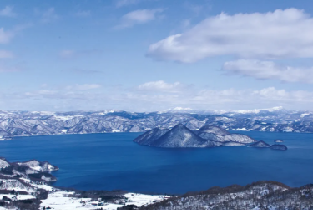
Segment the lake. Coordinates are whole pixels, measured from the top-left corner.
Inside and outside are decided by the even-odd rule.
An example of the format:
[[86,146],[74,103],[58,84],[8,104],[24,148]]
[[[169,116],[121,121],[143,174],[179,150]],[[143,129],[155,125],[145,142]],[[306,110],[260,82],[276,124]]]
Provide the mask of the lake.
[[11,161],[22,161],[34,159],[46,161],[58,166],[61,170],[53,173],[59,180],[53,185],[60,186],[73,187],[80,190],[123,190],[148,193],[182,194],[188,191],[196,191],[205,190],[213,186],[226,186],[234,184],[245,185],[255,181],[266,180],[279,181],[291,186],[298,186],[313,183],[313,134],[289,133],[275,133],[251,131],[236,131],[233,133],[240,133],[249,135],[257,140],[264,140],[268,143],[273,144],[275,139],[282,139],[289,150],[284,152],[261,148],[232,147],[178,149],[157,148],[141,146],[131,141],[142,133],[122,133],[77,135],[45,136],[15,137],[13,141],[0,141],[0,155]]

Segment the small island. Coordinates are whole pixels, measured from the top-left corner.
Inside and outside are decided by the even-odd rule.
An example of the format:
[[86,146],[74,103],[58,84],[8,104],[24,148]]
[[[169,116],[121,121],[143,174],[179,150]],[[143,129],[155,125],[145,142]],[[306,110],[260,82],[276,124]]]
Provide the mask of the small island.
[[140,145],[147,146],[161,147],[174,148],[180,148],[203,147],[231,146],[244,146],[257,141],[248,136],[239,134],[231,134],[227,131],[223,129],[216,126],[206,125],[199,129],[194,131],[187,128],[185,125],[180,124],[175,126],[171,130],[166,129],[162,129],[156,128],[152,130],[146,132],[135,139],[134,141]]
[[274,145],[273,145],[269,148],[273,150],[286,151],[287,149],[288,148],[284,145],[276,144]]
[[280,140],[278,139],[273,142],[278,143],[282,143],[283,141],[284,140]]
[[249,145],[249,147],[254,147],[267,148],[271,146],[265,142],[266,141],[261,140],[259,141],[258,141]]
[[198,130],[192,130],[188,129],[185,125],[179,124],[170,129],[165,129],[155,128],[152,130],[146,132],[134,139],[134,141],[140,145],[145,146],[161,147],[170,148],[202,148],[209,147],[232,146],[243,146],[263,148],[270,148],[276,150],[286,151],[287,147],[283,145],[270,145],[262,140],[258,141],[246,135],[240,134],[232,134],[224,129],[217,126],[209,125],[205,125]]

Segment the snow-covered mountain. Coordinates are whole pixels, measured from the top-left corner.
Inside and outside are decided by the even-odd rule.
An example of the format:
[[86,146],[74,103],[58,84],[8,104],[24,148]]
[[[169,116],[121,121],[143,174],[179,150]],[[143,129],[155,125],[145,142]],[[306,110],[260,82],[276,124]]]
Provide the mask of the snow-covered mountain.
[[173,197],[165,201],[155,203],[148,206],[141,207],[142,210],[188,210],[192,209],[197,210],[205,210],[244,209],[262,210],[268,209],[272,210],[285,209],[311,209],[313,202],[313,186],[309,185],[297,188],[292,188],[278,182],[256,182],[246,186],[235,185],[223,188],[221,187],[213,187],[206,191],[188,193],[182,196]]
[[210,141],[207,141],[203,139],[187,128],[186,126],[180,124],[175,126],[157,139],[151,142],[152,143],[148,146],[166,147],[170,147],[174,148],[179,147],[207,147],[214,146],[214,143],[209,140]]
[[206,147],[231,146],[243,146],[256,147],[269,148],[273,150],[279,150],[284,151],[288,149],[285,145],[277,144],[271,146],[262,140],[257,141],[246,135],[240,134],[232,134],[222,128],[215,126],[205,125],[198,130],[190,130],[185,125],[180,124],[175,126],[171,129],[164,129],[164,130],[157,128],[146,132],[134,139],[134,141],[140,145],[147,146],[159,147],[172,148],[183,148]]
[[148,146],[176,148],[183,147],[181,148],[192,147],[205,147],[228,146],[244,146],[248,144],[252,143],[256,141],[248,136],[239,134],[230,134],[225,130],[216,126],[210,126],[206,125],[198,130],[194,131],[190,130],[185,126],[180,124],[175,126],[169,130],[165,130],[155,129],[151,131],[148,131],[135,139],[134,141],[141,145]]
[[182,124],[191,130],[195,130],[199,129],[204,125],[213,125],[221,127],[227,130],[252,130],[276,132],[313,132],[313,112],[309,111],[293,111],[276,108],[273,109],[252,111],[247,110],[243,111],[216,111],[188,110],[180,109],[163,112],[140,113],[132,112],[111,110],[93,111],[50,112],[46,111],[0,111],[0,140],[9,139],[14,136],[43,135],[80,134],[94,133],[117,132],[144,132],[153,128],[170,129],[178,124]]
[[134,141],[138,143],[140,142],[140,144],[145,146],[149,146],[151,145],[167,132],[170,130],[166,129],[155,128],[151,130],[146,132],[135,139]]
[[176,148],[179,147],[211,147],[216,146],[214,142],[210,140],[206,140],[200,137],[186,127],[186,126],[180,124],[175,126],[172,129],[168,130],[153,129],[152,131],[148,131],[145,133],[136,138],[134,141],[141,145],[149,146],[162,147]]
[[243,145],[255,142],[255,140],[246,135],[238,134],[232,134],[220,127],[212,125],[205,125],[198,130],[194,131],[194,132],[202,138],[208,140],[210,140],[223,143],[224,147],[226,144],[224,143],[238,143]]

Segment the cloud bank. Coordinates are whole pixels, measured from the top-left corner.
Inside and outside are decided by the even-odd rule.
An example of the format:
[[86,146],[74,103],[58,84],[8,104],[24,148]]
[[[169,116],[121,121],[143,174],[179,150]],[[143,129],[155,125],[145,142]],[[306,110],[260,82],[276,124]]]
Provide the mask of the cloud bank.
[[163,12],[163,9],[139,9],[141,10],[136,10],[128,13],[124,15],[121,19],[120,24],[115,27],[118,28],[128,28],[133,26],[137,24],[144,24],[156,19],[159,17],[158,15]]
[[172,83],[174,84],[167,83],[163,80],[157,80],[159,81],[154,81],[148,82],[138,86],[138,90],[151,91],[167,91],[172,92],[182,90],[180,89],[184,86],[178,82]]
[[234,74],[238,74],[253,77],[257,79],[271,79],[280,80],[286,82],[299,82],[312,83],[313,79],[311,79],[313,72],[313,67],[295,67],[278,65],[275,60],[284,59],[294,59],[313,58],[313,18],[303,10],[295,9],[288,9],[282,10],[278,9],[273,12],[263,13],[241,14],[228,15],[224,13],[208,18],[181,34],[174,34],[149,46],[147,55],[157,60],[168,60],[185,63],[193,63],[203,59],[215,56],[230,56],[238,58],[238,60],[227,62],[223,65],[222,69]]
[[119,7],[123,7],[129,5],[137,4],[141,1],[139,0],[117,0],[116,3],[116,7],[121,8]]
[[271,61],[251,60],[245,59],[238,60],[227,62],[223,65],[222,69],[230,73],[253,77],[257,79],[273,79],[282,81],[287,82],[300,82],[313,83],[313,67],[307,68],[301,68],[288,66],[278,65]]
[[7,6],[1,10],[0,11],[0,16],[9,17],[16,17],[17,15],[17,14],[13,12],[13,7],[9,6]]
[[[44,86],[37,90],[27,91],[23,90],[12,92],[8,91],[4,92],[0,92],[0,98],[2,110],[9,106],[11,109],[30,110],[86,110],[121,109],[135,111],[151,111],[172,109],[175,107],[187,107],[191,109],[213,110],[246,109],[254,109],[267,107],[282,106],[288,109],[310,109],[313,102],[313,92],[300,90],[289,91],[284,89],[278,89],[274,87],[270,87],[259,89],[226,89],[220,90],[204,88],[196,88],[192,86],[176,82],[169,83],[162,81],[151,81],[131,88],[123,87],[118,88],[105,86],[98,84],[79,84],[60,87]],[[180,87],[188,87],[188,91],[184,88]]]
[[154,44],[150,45],[148,55],[157,59],[161,59],[172,60],[187,63],[191,63],[209,57],[219,55],[233,55],[246,58],[252,57],[263,58],[279,58],[302,57],[313,57],[313,19],[302,10],[294,9],[286,9],[262,14],[258,13],[228,15],[223,13],[214,17],[207,18],[189,30],[182,34],[175,34]]

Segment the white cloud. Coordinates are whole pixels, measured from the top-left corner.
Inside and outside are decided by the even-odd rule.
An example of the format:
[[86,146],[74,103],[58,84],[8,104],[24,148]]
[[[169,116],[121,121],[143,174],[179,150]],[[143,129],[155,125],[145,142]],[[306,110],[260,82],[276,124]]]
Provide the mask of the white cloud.
[[189,1],[191,2],[185,1],[184,6],[187,9],[191,11],[197,15],[198,15],[204,11],[206,12],[212,8],[212,4],[210,0],[205,0],[207,1],[202,1],[201,4],[196,4],[195,5],[196,1]]
[[10,52],[5,50],[0,50],[0,59],[9,58],[13,58],[14,56],[13,57],[13,53]]
[[[96,84],[85,84],[81,85],[77,84],[75,85],[71,85],[55,88],[50,88],[48,85],[44,85],[41,89],[33,91],[28,91],[24,92],[7,94],[6,97],[7,100],[18,100],[23,101],[24,104],[28,104],[28,106],[38,106],[29,102],[34,100],[42,106],[38,109],[42,110],[44,106],[46,110],[51,110],[51,104],[53,104],[57,107],[59,107],[63,104],[67,104],[67,110],[80,109],[82,108],[81,103],[83,101],[89,102],[93,101],[93,102],[97,103],[97,97],[103,99],[103,96],[96,91],[103,86]],[[94,105],[90,104],[90,108]]]
[[71,58],[75,55],[75,51],[71,50],[62,50],[59,54],[60,57],[65,58]]
[[75,16],[82,17],[87,17],[91,15],[91,11],[89,10],[80,10],[82,11],[78,11],[76,14],[75,12]]
[[276,90],[276,88],[274,87],[270,87],[268,88],[263,89],[259,90],[256,90],[252,92],[252,95],[256,95],[261,97],[265,97],[265,98],[278,100],[285,99],[283,98],[290,95],[294,95],[293,92],[289,93],[285,90],[284,89],[280,90]]
[[120,24],[115,27],[118,28],[126,28],[131,27],[137,24],[144,24],[150,21],[157,19],[159,14],[163,12],[163,9],[142,9],[140,10],[136,10],[126,14],[122,17],[121,22]]
[[313,67],[309,68],[300,68],[288,66],[278,65],[271,61],[263,61],[251,59],[241,59],[233,61],[227,62],[223,65],[222,69],[230,73],[253,77],[257,79],[271,79],[278,80],[286,82],[298,82],[313,83]]
[[21,95],[36,97],[49,97],[57,99],[66,98],[67,96],[71,96],[75,98],[79,98],[78,97],[83,95],[86,93],[85,91],[95,90],[101,88],[102,86],[98,84],[86,84],[78,85],[80,84],[73,85],[69,85],[61,87],[55,88],[49,88],[49,86],[45,84],[40,87],[45,89],[39,89],[41,90],[32,91],[28,91]]
[[140,0],[117,0],[116,2],[116,6],[119,7],[117,8],[129,5],[136,4],[140,2]]
[[151,91],[177,91],[182,88],[182,85],[178,82],[176,82],[172,84],[166,83],[166,82],[162,80],[157,80],[159,81],[154,81],[148,82],[138,86],[138,90]]
[[[161,80],[161,81],[148,82],[138,86],[138,89],[145,90],[145,93],[129,91],[123,95],[123,99],[119,100],[125,100],[138,105],[134,105],[135,108],[140,109],[140,107],[145,107],[145,103],[151,107],[155,107],[155,110],[167,109],[170,107],[179,107],[177,108],[186,107],[193,109],[201,109],[205,110],[216,109],[218,110],[223,109],[251,109],[268,107],[281,106],[291,109],[311,109],[309,104],[313,102],[313,92],[301,90],[289,91],[282,89],[277,89],[274,87],[269,87],[257,90],[253,89],[246,89],[240,90],[232,88],[223,90],[207,89],[201,89],[179,83],[168,84]],[[116,94],[116,96],[121,96],[120,94]]]
[[50,96],[55,94],[58,92],[54,90],[37,90],[39,91],[29,92],[25,92],[25,96],[39,96],[43,97],[47,96],[51,95]]
[[0,10],[0,16],[11,17],[15,17],[16,15],[13,11],[13,7],[9,6],[6,6],[4,9]]
[[[177,106],[176,110],[189,108],[195,110],[224,110],[261,109],[265,107],[283,106],[287,109],[312,109],[313,97],[313,92],[301,90],[290,91],[273,87],[269,87],[260,89],[245,89],[241,90],[235,89],[226,89],[222,90],[189,88],[191,91],[167,91],[178,85],[171,84],[167,85],[156,85],[157,89],[150,87],[144,91],[139,91],[135,89],[125,88],[120,88],[116,89],[112,87],[101,88],[99,84],[84,84],[80,85],[67,86],[56,88],[50,88],[47,86],[36,91],[26,91],[22,89],[18,92],[11,93],[9,89],[4,92],[0,92],[0,100],[13,109],[26,109],[55,110],[53,106],[62,107],[63,110],[73,110],[82,109],[86,110],[97,109],[120,109],[138,111],[147,111],[166,110]],[[6,109],[3,105],[0,109]],[[142,87],[147,87],[144,83]]]
[[190,20],[189,19],[185,19],[181,21],[181,25],[183,29],[185,29],[189,27],[190,25]]
[[0,28],[0,44],[5,44],[9,43],[9,41],[13,38],[14,34],[12,32],[4,31],[4,29],[2,28]]
[[19,32],[30,27],[32,25],[30,24],[20,24],[22,25],[17,25],[12,28],[9,30],[4,30],[4,28],[0,28],[0,44],[8,44],[15,35]]
[[43,23],[48,23],[53,22],[59,19],[59,15],[55,13],[55,12],[54,8],[50,8],[48,9],[43,11],[36,9],[35,12],[37,14],[41,16],[40,22],[41,21]]
[[3,72],[15,72],[19,71],[19,68],[15,66],[9,66],[2,63],[0,63],[0,70],[1,74]]
[[87,68],[88,69],[74,68],[72,69],[70,69],[70,71],[81,74],[100,74],[104,72],[100,70],[89,69]]
[[189,30],[182,34],[175,34],[154,44],[150,45],[148,55],[156,59],[171,60],[180,62],[191,63],[209,57],[219,55],[233,55],[245,58],[292,58],[313,57],[313,19],[302,10],[294,9],[287,9],[285,10],[275,10],[274,12],[264,13],[242,14],[229,15],[222,13],[216,16],[208,18],[199,23]]
[[101,85],[97,84],[83,84],[85,85],[80,85],[66,86],[66,88],[64,89],[69,90],[74,90],[83,91],[97,89],[102,87]]
[[283,106],[289,109],[311,109],[309,104],[313,102],[313,92],[300,90],[296,91],[287,91],[283,89],[277,89],[274,87],[270,87],[258,90],[239,90],[233,89],[217,90],[211,89],[193,90],[192,94],[184,91],[171,93],[172,92],[164,92],[160,94],[152,91],[150,94],[144,94],[129,92],[123,100],[131,101],[136,109],[144,109],[147,105],[152,110],[159,110],[166,109],[177,106],[184,107],[189,107],[193,109],[198,109],[207,110],[214,109],[219,110],[223,109],[227,110],[232,109],[250,109],[279,106]]
[[205,102],[209,104],[219,104],[224,107],[227,102],[231,107],[248,107],[253,108],[262,106],[265,107],[269,107],[277,105],[284,105],[284,107],[289,107],[294,106],[293,108],[302,106],[309,101],[313,101],[313,98],[307,98],[313,96],[313,92],[305,91],[287,91],[283,89],[277,89],[274,87],[263,88],[265,89],[255,90],[238,90],[234,89],[218,90],[201,90],[193,100],[198,103]]
[[59,52],[59,56],[64,59],[80,58],[83,57],[94,55],[98,55],[102,54],[102,51],[100,50],[95,49],[83,50],[71,50],[67,49]]

